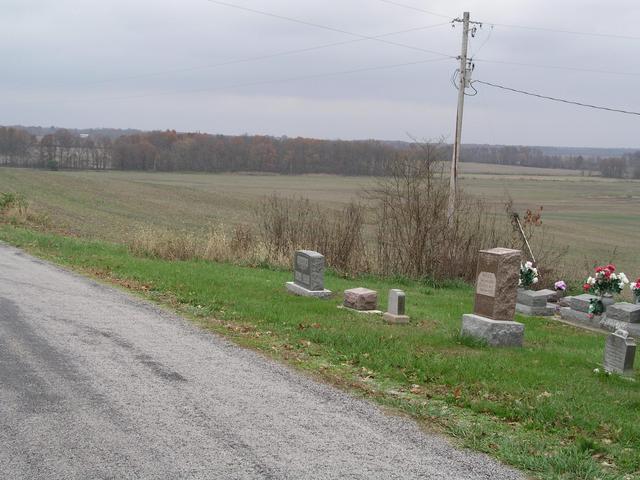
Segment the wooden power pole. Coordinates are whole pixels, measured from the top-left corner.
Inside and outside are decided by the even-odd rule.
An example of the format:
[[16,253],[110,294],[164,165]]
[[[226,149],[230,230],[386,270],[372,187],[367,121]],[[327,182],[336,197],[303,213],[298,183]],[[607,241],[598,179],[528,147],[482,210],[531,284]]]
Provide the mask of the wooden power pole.
[[468,58],[467,58],[470,17],[469,12],[464,12],[462,20],[458,19],[455,21],[461,21],[463,25],[462,45],[461,49],[459,73],[457,114],[456,119],[455,140],[454,140],[451,166],[450,185],[448,204],[448,218],[450,222],[455,211],[457,187],[458,165],[460,156],[463,114],[465,90],[469,83],[470,79],[470,72],[468,68]]

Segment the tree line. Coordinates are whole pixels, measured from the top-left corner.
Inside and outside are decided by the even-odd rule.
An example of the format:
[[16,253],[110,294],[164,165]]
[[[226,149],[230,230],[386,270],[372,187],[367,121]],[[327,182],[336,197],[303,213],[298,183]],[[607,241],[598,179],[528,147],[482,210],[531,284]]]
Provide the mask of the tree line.
[[[105,169],[159,171],[233,172],[250,171],[289,174],[323,173],[328,174],[382,176],[388,174],[388,165],[399,158],[419,157],[423,151],[419,145],[403,142],[325,140],[254,135],[231,136],[196,133],[179,133],[173,130],[148,132],[124,131],[119,136],[109,129],[103,136],[98,129],[85,134],[65,129],[43,129],[35,132],[50,132],[38,135],[19,127],[0,127],[0,165],[52,169]],[[553,155],[545,155],[539,148],[521,146],[464,145],[462,151],[462,161],[494,164],[552,168],[578,169],[589,173],[598,172],[605,176],[620,178],[627,176],[640,177],[640,152],[618,158],[601,159],[592,157]],[[451,146],[442,145],[444,158],[450,157]]]

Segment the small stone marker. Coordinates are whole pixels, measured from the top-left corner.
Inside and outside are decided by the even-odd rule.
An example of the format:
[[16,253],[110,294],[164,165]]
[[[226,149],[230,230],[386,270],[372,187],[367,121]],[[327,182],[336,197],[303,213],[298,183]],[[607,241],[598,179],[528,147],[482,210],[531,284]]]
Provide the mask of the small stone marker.
[[492,346],[522,346],[524,334],[524,325],[513,321],[515,310],[521,258],[521,251],[503,248],[495,248],[488,250],[481,250],[478,262],[474,314],[463,314],[461,335],[479,339]]
[[634,339],[628,336],[628,332],[624,330],[618,330],[610,335],[606,338],[604,357],[604,368],[606,372],[616,373],[627,376],[633,376],[633,367],[636,349],[636,343]]
[[363,287],[353,288],[354,289],[345,290],[344,295],[344,301],[343,306],[353,310],[365,312],[374,312],[379,313],[377,309],[377,292]]
[[387,312],[382,315],[386,322],[392,324],[404,324],[409,323],[409,317],[405,313],[405,294],[402,290],[396,289],[391,289],[389,292]]
[[295,252],[294,259],[294,282],[287,282],[286,287],[288,291],[297,295],[319,297],[328,297],[332,292],[324,288],[324,256],[317,252],[308,250],[300,250]]

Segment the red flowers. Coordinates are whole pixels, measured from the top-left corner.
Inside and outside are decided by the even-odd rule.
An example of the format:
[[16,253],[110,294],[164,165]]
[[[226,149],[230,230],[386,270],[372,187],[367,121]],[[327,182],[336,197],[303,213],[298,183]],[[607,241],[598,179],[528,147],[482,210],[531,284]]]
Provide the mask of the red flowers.
[[584,283],[583,288],[584,291],[587,292],[591,289],[591,284],[587,283]]

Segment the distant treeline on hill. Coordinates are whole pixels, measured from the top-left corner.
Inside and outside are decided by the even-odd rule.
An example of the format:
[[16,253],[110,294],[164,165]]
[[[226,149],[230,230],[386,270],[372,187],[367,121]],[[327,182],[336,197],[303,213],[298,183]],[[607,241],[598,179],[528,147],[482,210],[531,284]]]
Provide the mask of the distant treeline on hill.
[[[74,130],[34,127],[0,127],[0,165],[52,169],[101,169],[175,171],[228,172],[252,171],[286,174],[323,173],[329,174],[382,176],[386,174],[389,163],[400,156],[419,156],[423,150],[419,145],[403,142],[387,142],[374,140],[352,141],[262,136],[233,136],[167,131],[144,132],[112,129]],[[605,158],[558,155],[545,155],[542,149],[536,147],[516,146],[464,145],[462,151],[462,161],[493,164],[581,170],[621,178],[629,176],[640,179],[640,152],[613,158]],[[451,146],[442,145],[442,160],[450,159]]]

